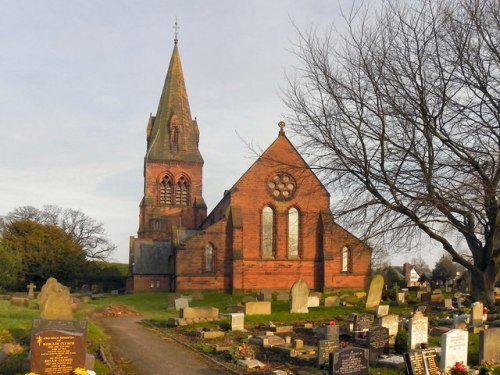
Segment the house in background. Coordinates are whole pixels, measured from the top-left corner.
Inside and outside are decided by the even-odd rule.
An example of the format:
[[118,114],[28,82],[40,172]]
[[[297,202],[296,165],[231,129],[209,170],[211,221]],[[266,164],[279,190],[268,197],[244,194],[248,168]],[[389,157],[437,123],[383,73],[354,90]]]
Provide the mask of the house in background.
[[428,270],[421,267],[414,266],[409,263],[404,263],[403,268],[403,272],[405,279],[406,287],[425,287],[429,286],[432,279],[432,273]]

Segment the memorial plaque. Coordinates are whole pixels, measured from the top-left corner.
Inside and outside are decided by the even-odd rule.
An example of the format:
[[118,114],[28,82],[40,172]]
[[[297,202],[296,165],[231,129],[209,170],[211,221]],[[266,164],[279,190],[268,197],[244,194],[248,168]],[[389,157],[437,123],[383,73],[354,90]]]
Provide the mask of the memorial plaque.
[[329,375],[368,375],[368,349],[349,347],[351,348],[346,348],[335,351],[329,355]]
[[376,359],[380,355],[385,354],[389,354],[389,329],[384,327],[372,327],[368,332],[368,347],[369,351],[370,359]]
[[52,330],[54,331],[43,331],[32,336],[31,349],[31,371],[38,374],[53,375],[70,375],[74,369],[78,367],[85,368],[86,346],[84,335],[79,333]]
[[339,340],[337,339],[330,340],[326,339],[328,340],[318,340],[318,367],[320,367],[326,363],[329,359],[329,354],[338,349],[339,349]]
[[403,354],[406,370],[406,375],[436,375],[441,374],[438,367],[436,358],[437,354],[433,348],[428,350],[424,350],[407,353]]
[[374,322],[374,315],[368,314],[358,314],[354,316],[354,320],[353,331],[356,332],[363,332],[368,331],[373,324]]

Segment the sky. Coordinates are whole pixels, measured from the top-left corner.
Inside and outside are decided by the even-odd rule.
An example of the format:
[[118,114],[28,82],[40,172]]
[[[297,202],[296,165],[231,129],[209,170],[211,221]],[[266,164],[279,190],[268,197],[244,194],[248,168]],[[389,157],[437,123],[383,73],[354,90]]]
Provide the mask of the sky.
[[210,212],[222,196],[253,163],[255,156],[251,149],[265,149],[279,135],[277,123],[285,117],[286,111],[281,92],[287,87],[285,75],[298,65],[297,57],[292,53],[298,30],[341,28],[343,24],[340,9],[349,10],[352,0],[257,0],[245,1],[223,0],[143,0],[0,0],[0,217],[17,207],[30,205],[40,208],[47,205],[78,209],[104,224],[110,238],[118,247],[113,260],[128,263],[128,238],[137,234],[139,203],[143,195],[143,160],[146,149],[146,127],[150,112],[155,114],[174,43],[174,21],[178,19],[178,43],[192,116],[197,118],[200,131],[200,150],[205,160],[203,194]]

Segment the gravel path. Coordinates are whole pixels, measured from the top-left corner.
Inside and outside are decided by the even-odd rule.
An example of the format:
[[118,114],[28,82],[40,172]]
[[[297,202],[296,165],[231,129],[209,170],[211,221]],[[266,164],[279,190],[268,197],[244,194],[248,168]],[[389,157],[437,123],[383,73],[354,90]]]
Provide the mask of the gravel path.
[[213,364],[206,361],[195,353],[166,337],[155,334],[139,323],[144,317],[124,317],[104,318],[100,320],[104,329],[111,337],[112,354],[115,362],[127,363],[131,370],[127,370],[127,375],[194,375],[198,374],[209,375],[217,375],[228,374],[223,370],[214,368]]

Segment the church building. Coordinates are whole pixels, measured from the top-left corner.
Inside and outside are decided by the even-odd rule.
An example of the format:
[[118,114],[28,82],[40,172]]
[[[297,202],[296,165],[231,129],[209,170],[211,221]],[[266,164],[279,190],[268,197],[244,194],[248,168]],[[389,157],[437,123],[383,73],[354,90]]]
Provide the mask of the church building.
[[287,137],[284,123],[280,121],[276,139],[224,195],[222,199],[208,216],[202,193],[203,158],[198,148],[200,133],[196,119],[192,120],[176,37],[172,55],[156,115],[150,116],[147,128],[147,146],[144,161],[144,196],[140,204],[138,236],[130,238],[130,276],[127,287],[130,292],[208,290],[240,293],[269,288],[288,291],[296,280],[304,279],[312,290],[329,291],[341,289],[365,289],[369,280],[371,265],[371,248],[334,222],[330,207],[330,195]]

